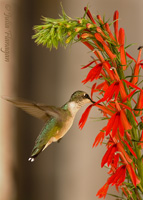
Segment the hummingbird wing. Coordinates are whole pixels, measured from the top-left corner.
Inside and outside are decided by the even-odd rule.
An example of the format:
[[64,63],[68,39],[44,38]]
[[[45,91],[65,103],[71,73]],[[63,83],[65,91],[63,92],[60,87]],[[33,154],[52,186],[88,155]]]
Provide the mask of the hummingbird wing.
[[61,109],[59,108],[54,107],[56,106],[50,106],[38,103],[34,103],[34,102],[32,103],[23,101],[19,101],[15,100],[5,97],[2,97],[6,100],[14,104],[15,106],[20,108],[29,114],[39,119],[41,119],[45,121],[47,121],[51,116],[58,119],[60,116],[59,117],[59,112],[57,112]]

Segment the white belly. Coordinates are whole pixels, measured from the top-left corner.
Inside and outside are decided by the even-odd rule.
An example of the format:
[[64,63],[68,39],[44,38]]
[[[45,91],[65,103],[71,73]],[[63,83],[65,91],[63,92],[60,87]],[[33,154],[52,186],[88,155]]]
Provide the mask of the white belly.
[[42,151],[46,149],[45,148],[51,144],[52,142],[56,142],[64,136],[68,131],[71,127],[73,123],[74,118],[72,117],[71,117],[65,122],[64,123],[63,129],[62,127],[58,132],[57,130],[56,136],[50,138],[50,139],[45,146]]

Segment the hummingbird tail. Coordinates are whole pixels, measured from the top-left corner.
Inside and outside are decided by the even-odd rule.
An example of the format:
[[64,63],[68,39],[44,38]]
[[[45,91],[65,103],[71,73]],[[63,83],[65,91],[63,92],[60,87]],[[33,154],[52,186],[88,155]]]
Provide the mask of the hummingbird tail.
[[34,162],[36,157],[40,154],[43,149],[44,149],[45,145],[44,144],[43,148],[39,148],[41,149],[35,147],[32,152],[31,157],[29,157],[28,161],[33,162]]
[[34,162],[36,157],[38,156],[41,151],[35,155],[31,155],[31,157],[29,157],[28,161],[33,162]]

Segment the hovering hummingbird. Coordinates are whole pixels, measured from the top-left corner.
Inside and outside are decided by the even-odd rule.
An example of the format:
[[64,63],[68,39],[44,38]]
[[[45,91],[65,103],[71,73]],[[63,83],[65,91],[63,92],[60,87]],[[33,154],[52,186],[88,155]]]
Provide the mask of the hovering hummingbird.
[[18,101],[8,98],[3,98],[6,100],[12,103],[17,107],[21,108],[22,109],[33,116],[43,120],[45,121],[45,124],[39,135],[36,140],[35,143],[34,147],[32,151],[31,156],[28,160],[29,161],[33,162],[40,152],[44,151],[46,147],[48,147],[52,142],[56,142],[62,138],[65,135],[72,125],[76,114],[79,109],[84,105],[87,103],[91,103],[90,102],[94,103],[96,102],[92,101],[88,94],[82,91],[75,91],[71,96],[70,100],[61,107],[50,106],[42,104],[36,103],[22,102],[24,101]]

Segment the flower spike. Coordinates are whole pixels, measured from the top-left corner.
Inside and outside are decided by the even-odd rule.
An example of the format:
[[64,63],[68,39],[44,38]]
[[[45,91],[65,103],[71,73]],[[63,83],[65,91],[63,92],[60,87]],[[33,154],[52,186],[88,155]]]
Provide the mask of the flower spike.
[[[116,9],[113,18],[114,33],[111,30],[107,20],[99,15],[94,15],[97,17],[93,17],[89,9],[85,7],[85,12],[82,18],[73,19],[67,16],[64,11],[60,19],[43,18],[43,24],[34,27],[35,33],[34,38],[37,44],[42,44],[51,49],[53,47],[57,48],[59,43],[66,46],[74,42],[81,42],[87,47],[94,56],[91,62],[83,67],[81,69],[90,69],[82,82],[84,84],[90,84],[91,92],[91,100],[93,104],[89,105],[83,113],[79,122],[79,128],[82,129],[87,121],[89,114],[93,106],[96,106],[102,114],[102,120],[106,120],[106,126],[102,127],[100,132],[96,134],[96,126],[95,129],[95,139],[92,148],[105,143],[106,143],[106,151],[101,162],[101,167],[106,165],[109,169],[108,174],[109,177],[104,185],[97,193],[98,198],[106,198],[107,193],[109,186],[115,186],[118,193],[120,187],[126,199],[136,199],[140,200],[143,195],[143,125],[143,116],[141,116],[143,112],[143,82],[140,73],[143,69],[143,60],[141,59],[142,45],[138,49],[139,53],[136,61],[127,51],[127,49],[130,45],[125,46],[125,33],[124,29],[119,27],[119,13]],[[93,95],[97,94],[97,101],[93,101]],[[94,116],[98,117],[96,111]]]

